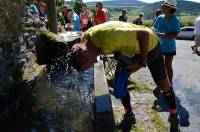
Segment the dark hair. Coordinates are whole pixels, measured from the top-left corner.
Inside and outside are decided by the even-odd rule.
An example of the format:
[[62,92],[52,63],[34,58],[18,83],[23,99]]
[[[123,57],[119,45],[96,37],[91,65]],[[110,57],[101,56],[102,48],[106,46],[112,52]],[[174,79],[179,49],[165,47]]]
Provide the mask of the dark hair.
[[70,57],[69,64],[77,70],[81,70],[81,67],[84,62],[83,61],[84,55],[80,52],[72,52],[70,55]]
[[171,14],[174,14],[176,11],[175,7],[174,9],[173,7],[170,11]]
[[161,12],[162,14],[162,10],[158,9],[157,9],[155,13],[156,16],[158,16]]
[[98,1],[97,3],[96,1],[96,5],[101,5],[99,6],[103,7],[103,3]]

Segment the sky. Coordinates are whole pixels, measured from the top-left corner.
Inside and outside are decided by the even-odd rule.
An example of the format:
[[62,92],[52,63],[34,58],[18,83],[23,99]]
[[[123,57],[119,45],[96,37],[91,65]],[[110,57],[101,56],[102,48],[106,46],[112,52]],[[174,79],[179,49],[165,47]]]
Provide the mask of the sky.
[[[163,0],[139,0],[147,3],[151,3],[161,1],[165,1]],[[107,1],[105,0],[83,0],[83,2],[87,2],[96,1]],[[192,1],[200,3],[200,0],[189,0],[187,1]],[[68,1],[72,1],[70,0],[65,0]]]

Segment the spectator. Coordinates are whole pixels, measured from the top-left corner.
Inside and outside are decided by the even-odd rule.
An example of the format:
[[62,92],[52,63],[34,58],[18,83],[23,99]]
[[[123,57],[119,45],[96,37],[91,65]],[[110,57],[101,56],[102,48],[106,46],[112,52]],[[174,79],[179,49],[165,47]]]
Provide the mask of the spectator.
[[31,13],[34,14],[38,15],[38,10],[36,6],[37,1],[32,1],[30,4]]
[[101,24],[105,22],[106,22],[106,13],[104,9],[103,10],[103,6],[102,2],[97,2],[96,5],[96,10],[95,19],[95,23],[96,25]]
[[198,48],[200,45],[200,16],[196,18],[194,23],[195,27],[194,31],[195,39],[195,45],[194,45],[191,47],[192,49],[195,53],[198,52]]
[[[67,14],[68,6],[67,5],[63,5],[61,14],[61,18],[64,20],[68,19],[67,18]],[[62,23],[61,22],[61,24],[62,24]]]
[[93,26],[94,16],[92,12],[87,9],[87,5],[84,3],[82,3],[81,8],[82,8],[82,12],[80,14],[80,18],[81,22],[80,27],[82,31],[85,31],[89,28]]
[[[173,70],[172,63],[173,59],[176,54],[176,42],[175,40],[180,30],[180,24],[179,20],[174,14],[176,10],[176,1],[174,0],[170,0],[172,1],[165,0],[164,4],[162,4],[163,15],[158,16],[157,20],[155,21],[154,28],[156,29],[158,37],[159,37],[160,41],[161,48],[164,55],[165,63],[169,80],[171,84],[172,86],[173,84]],[[154,92],[155,94],[159,93],[158,89],[155,89]]]
[[65,20],[65,26],[66,30],[71,31],[80,31],[80,19],[78,15],[71,9],[68,9],[67,12],[67,18]]
[[154,27],[154,24],[158,16],[160,16],[162,14],[162,10],[158,9],[155,11],[155,17],[152,24]]
[[127,16],[128,12],[127,9],[123,9],[122,11],[122,15],[120,16],[119,17],[119,21],[127,22],[128,18]]
[[144,14],[145,13],[141,12],[140,11],[139,16],[136,20],[133,21],[134,24],[139,25],[143,25],[143,22]]
[[47,19],[46,8],[46,4],[42,2],[40,2],[39,5],[39,17],[42,23],[43,22],[47,27]]

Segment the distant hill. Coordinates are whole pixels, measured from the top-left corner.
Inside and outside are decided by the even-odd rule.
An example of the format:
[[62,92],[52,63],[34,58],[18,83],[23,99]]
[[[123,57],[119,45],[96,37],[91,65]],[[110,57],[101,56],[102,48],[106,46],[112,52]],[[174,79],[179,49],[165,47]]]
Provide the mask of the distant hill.
[[[134,8],[137,12],[139,10],[144,12],[145,14],[145,18],[148,19],[152,19],[154,15],[155,10],[160,8],[163,1],[152,3],[146,3],[136,0],[113,0],[111,1],[103,1],[104,7],[108,8],[114,11],[121,11],[121,9],[126,8],[129,10],[134,10]],[[179,16],[196,16],[200,15],[200,3],[194,2],[189,1],[177,0],[177,10],[176,14]],[[88,6],[95,6],[95,3],[97,2],[90,2],[89,1]]]
[[[105,1],[101,2],[105,5],[103,6],[110,7],[114,7],[112,6],[117,7],[125,7],[138,6],[142,6],[146,4],[146,3],[136,0],[108,0],[110,1]],[[87,4],[90,6],[94,6],[96,2],[88,2]]]
[[[200,3],[194,2],[189,1],[177,0],[177,10],[176,14],[179,16],[196,16],[200,15]],[[154,15],[155,10],[160,8],[160,7],[163,2],[164,1],[159,1],[161,2],[158,2],[150,4],[145,5],[142,9],[145,13],[145,18],[152,18],[153,13]]]

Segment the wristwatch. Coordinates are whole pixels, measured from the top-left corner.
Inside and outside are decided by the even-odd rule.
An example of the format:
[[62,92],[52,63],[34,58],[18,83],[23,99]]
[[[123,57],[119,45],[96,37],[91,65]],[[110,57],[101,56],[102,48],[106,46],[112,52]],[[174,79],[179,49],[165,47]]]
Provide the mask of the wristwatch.
[[139,60],[138,63],[138,65],[142,67],[146,67],[146,62]]

